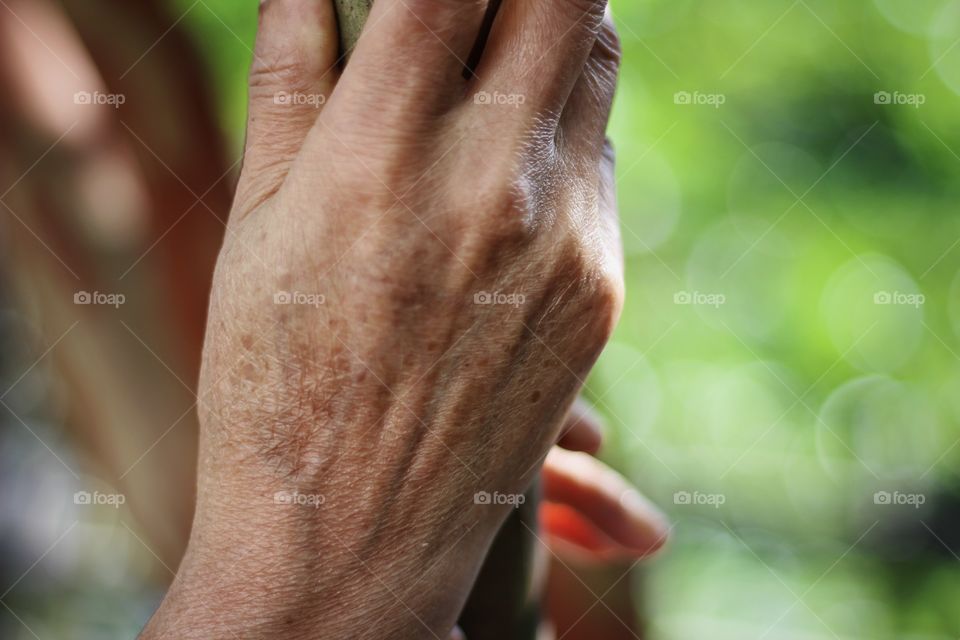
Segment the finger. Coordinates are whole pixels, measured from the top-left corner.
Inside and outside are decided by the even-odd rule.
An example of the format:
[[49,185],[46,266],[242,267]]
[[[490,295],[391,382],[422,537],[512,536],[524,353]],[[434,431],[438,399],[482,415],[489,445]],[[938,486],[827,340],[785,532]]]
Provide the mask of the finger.
[[582,398],[577,400],[571,408],[563,427],[558,443],[560,447],[572,451],[578,451],[596,455],[602,445],[603,429],[600,418]]
[[601,156],[617,83],[621,56],[620,42],[609,11],[604,19],[588,59],[564,109],[561,119],[559,139],[562,147],[569,149],[574,157],[582,157],[593,163]]
[[573,559],[603,562],[623,556],[620,546],[598,529],[576,510],[564,504],[542,503],[539,510],[540,523],[549,542],[551,550]]
[[555,124],[577,80],[580,76],[597,36],[607,0],[504,0],[494,24],[478,68],[475,97],[478,104],[508,104],[515,109],[496,109],[497,120],[503,114],[516,113],[526,122],[549,120]]
[[461,100],[466,82],[463,72],[482,25],[487,4],[485,0],[378,0],[374,4],[366,25],[343,76],[343,86],[334,108],[338,117],[352,115],[368,127],[381,123],[392,126],[401,123],[408,127],[431,120],[430,116],[442,113]]
[[662,547],[667,538],[669,529],[664,516],[619,474],[587,454],[570,452],[555,447],[547,457],[543,473],[544,500],[565,505],[575,510],[614,543],[638,555],[647,555]]
[[262,0],[260,7],[260,20],[249,82],[249,110],[244,168],[238,201],[245,203],[245,210],[236,212],[234,217],[241,218],[278,189],[338,79],[336,65],[339,48],[335,15],[331,0]]
[[597,180],[597,207],[599,215],[595,217],[588,217],[585,221],[591,237],[595,237],[597,241],[591,245],[598,268],[607,275],[607,282],[616,283],[621,287],[620,299],[623,300],[623,277],[624,265],[617,204],[615,166],[615,152],[608,139],[602,147]]
[[448,637],[448,640],[467,640],[467,639],[463,631],[458,627],[454,627]]

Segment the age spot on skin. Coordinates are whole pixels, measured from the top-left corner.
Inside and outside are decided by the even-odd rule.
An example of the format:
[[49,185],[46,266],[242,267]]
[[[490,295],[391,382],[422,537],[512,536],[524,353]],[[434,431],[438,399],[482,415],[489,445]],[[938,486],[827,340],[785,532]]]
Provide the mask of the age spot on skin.
[[537,403],[540,399],[541,397],[541,393],[538,389],[531,394],[530,398],[530,402],[533,404]]

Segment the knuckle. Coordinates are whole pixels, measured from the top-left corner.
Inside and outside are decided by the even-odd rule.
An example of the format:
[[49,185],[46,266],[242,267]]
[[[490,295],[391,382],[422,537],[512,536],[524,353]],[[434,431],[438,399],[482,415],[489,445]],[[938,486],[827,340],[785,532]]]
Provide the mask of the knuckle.
[[612,171],[616,166],[617,155],[616,150],[610,138],[605,138],[602,150],[602,159],[604,166]]
[[602,62],[614,69],[619,69],[622,61],[622,46],[620,38],[616,28],[611,21],[605,20],[600,29],[594,51],[595,56]]
[[576,349],[586,362],[592,362],[606,344],[618,323],[624,305],[624,283],[620,273],[606,268],[582,247],[582,243],[577,239],[572,242],[572,249],[566,253],[571,256],[559,263],[556,270],[557,288],[566,293],[558,302],[567,308],[576,325],[576,330],[569,332],[577,344]]
[[616,326],[622,313],[624,302],[624,285],[621,277],[604,272],[598,275],[590,286],[585,305],[587,313],[593,318],[596,335],[602,340],[602,344],[606,343]]
[[495,236],[504,240],[514,240],[518,241],[530,239],[534,226],[534,222],[536,208],[531,190],[531,186],[527,180],[522,179],[511,182],[496,195],[484,222],[484,226],[493,230]]
[[470,227],[477,233],[495,242],[512,241],[524,241],[532,239],[537,226],[536,222],[540,209],[538,201],[538,179],[522,167],[517,160],[493,165],[481,165],[465,178],[463,190],[458,198],[460,210],[472,212],[466,219],[470,221]]
[[271,94],[276,91],[282,89],[293,92],[299,91],[310,92],[314,72],[305,61],[279,51],[265,57],[256,56],[251,66],[249,76],[249,86],[252,97]]
[[562,7],[573,15],[578,18],[588,15],[593,17],[599,21],[602,17],[607,4],[607,0],[565,0],[560,3]]

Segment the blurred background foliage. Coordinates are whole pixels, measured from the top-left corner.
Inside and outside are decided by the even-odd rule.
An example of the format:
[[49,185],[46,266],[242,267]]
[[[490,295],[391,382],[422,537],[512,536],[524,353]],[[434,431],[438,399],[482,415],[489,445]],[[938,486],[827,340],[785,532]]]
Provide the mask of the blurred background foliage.
[[[670,511],[676,525],[673,550],[650,568],[649,605],[656,638],[951,638],[960,631],[957,496],[959,286],[957,113],[960,70],[960,3],[943,1],[735,2],[623,2],[613,4],[626,50],[622,84],[611,135],[620,153],[619,183],[628,275],[628,304],[622,325],[591,381],[590,393],[612,424],[606,455]],[[720,106],[675,104],[675,92],[723,95]],[[923,506],[883,504],[900,496],[920,494]]]
[[[618,177],[629,295],[623,321],[589,382],[588,395],[610,424],[603,457],[622,470],[669,513],[676,527],[670,551],[629,578],[644,582],[642,607],[651,622],[650,637],[659,640],[771,638],[794,639],[946,640],[960,635],[960,489],[957,475],[960,435],[960,179],[960,2],[953,0],[613,0],[624,49],[622,80],[610,134],[619,153]],[[232,0],[169,0],[208,62],[230,160],[240,156],[245,113],[245,79],[255,27],[255,3]],[[48,637],[101,638],[133,634],[160,593],[112,576],[116,563],[137,563],[138,550],[114,535],[106,561],[85,566],[88,584],[114,585],[103,598],[132,605],[102,607],[65,597],[72,633]],[[26,462],[7,455],[0,475]],[[21,628],[9,627],[13,637],[31,637]]]

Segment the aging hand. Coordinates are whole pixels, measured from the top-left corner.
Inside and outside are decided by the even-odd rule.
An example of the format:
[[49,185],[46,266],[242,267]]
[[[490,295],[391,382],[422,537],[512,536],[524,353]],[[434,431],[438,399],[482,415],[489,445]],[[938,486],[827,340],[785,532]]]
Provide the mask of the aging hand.
[[[215,278],[200,386],[201,448],[198,505],[191,542],[178,579],[144,637],[195,637],[443,638],[450,630],[508,505],[475,504],[475,493],[522,494],[560,434],[561,422],[618,318],[623,293],[610,152],[603,139],[619,61],[616,40],[600,0],[504,1],[474,75],[465,80],[462,69],[480,30],[486,2],[445,0],[378,0],[347,71],[337,73],[337,39],[331,0],[269,0],[263,4],[255,61],[250,80],[250,116],[244,169]],[[426,572],[430,575],[413,591],[406,587]]]

